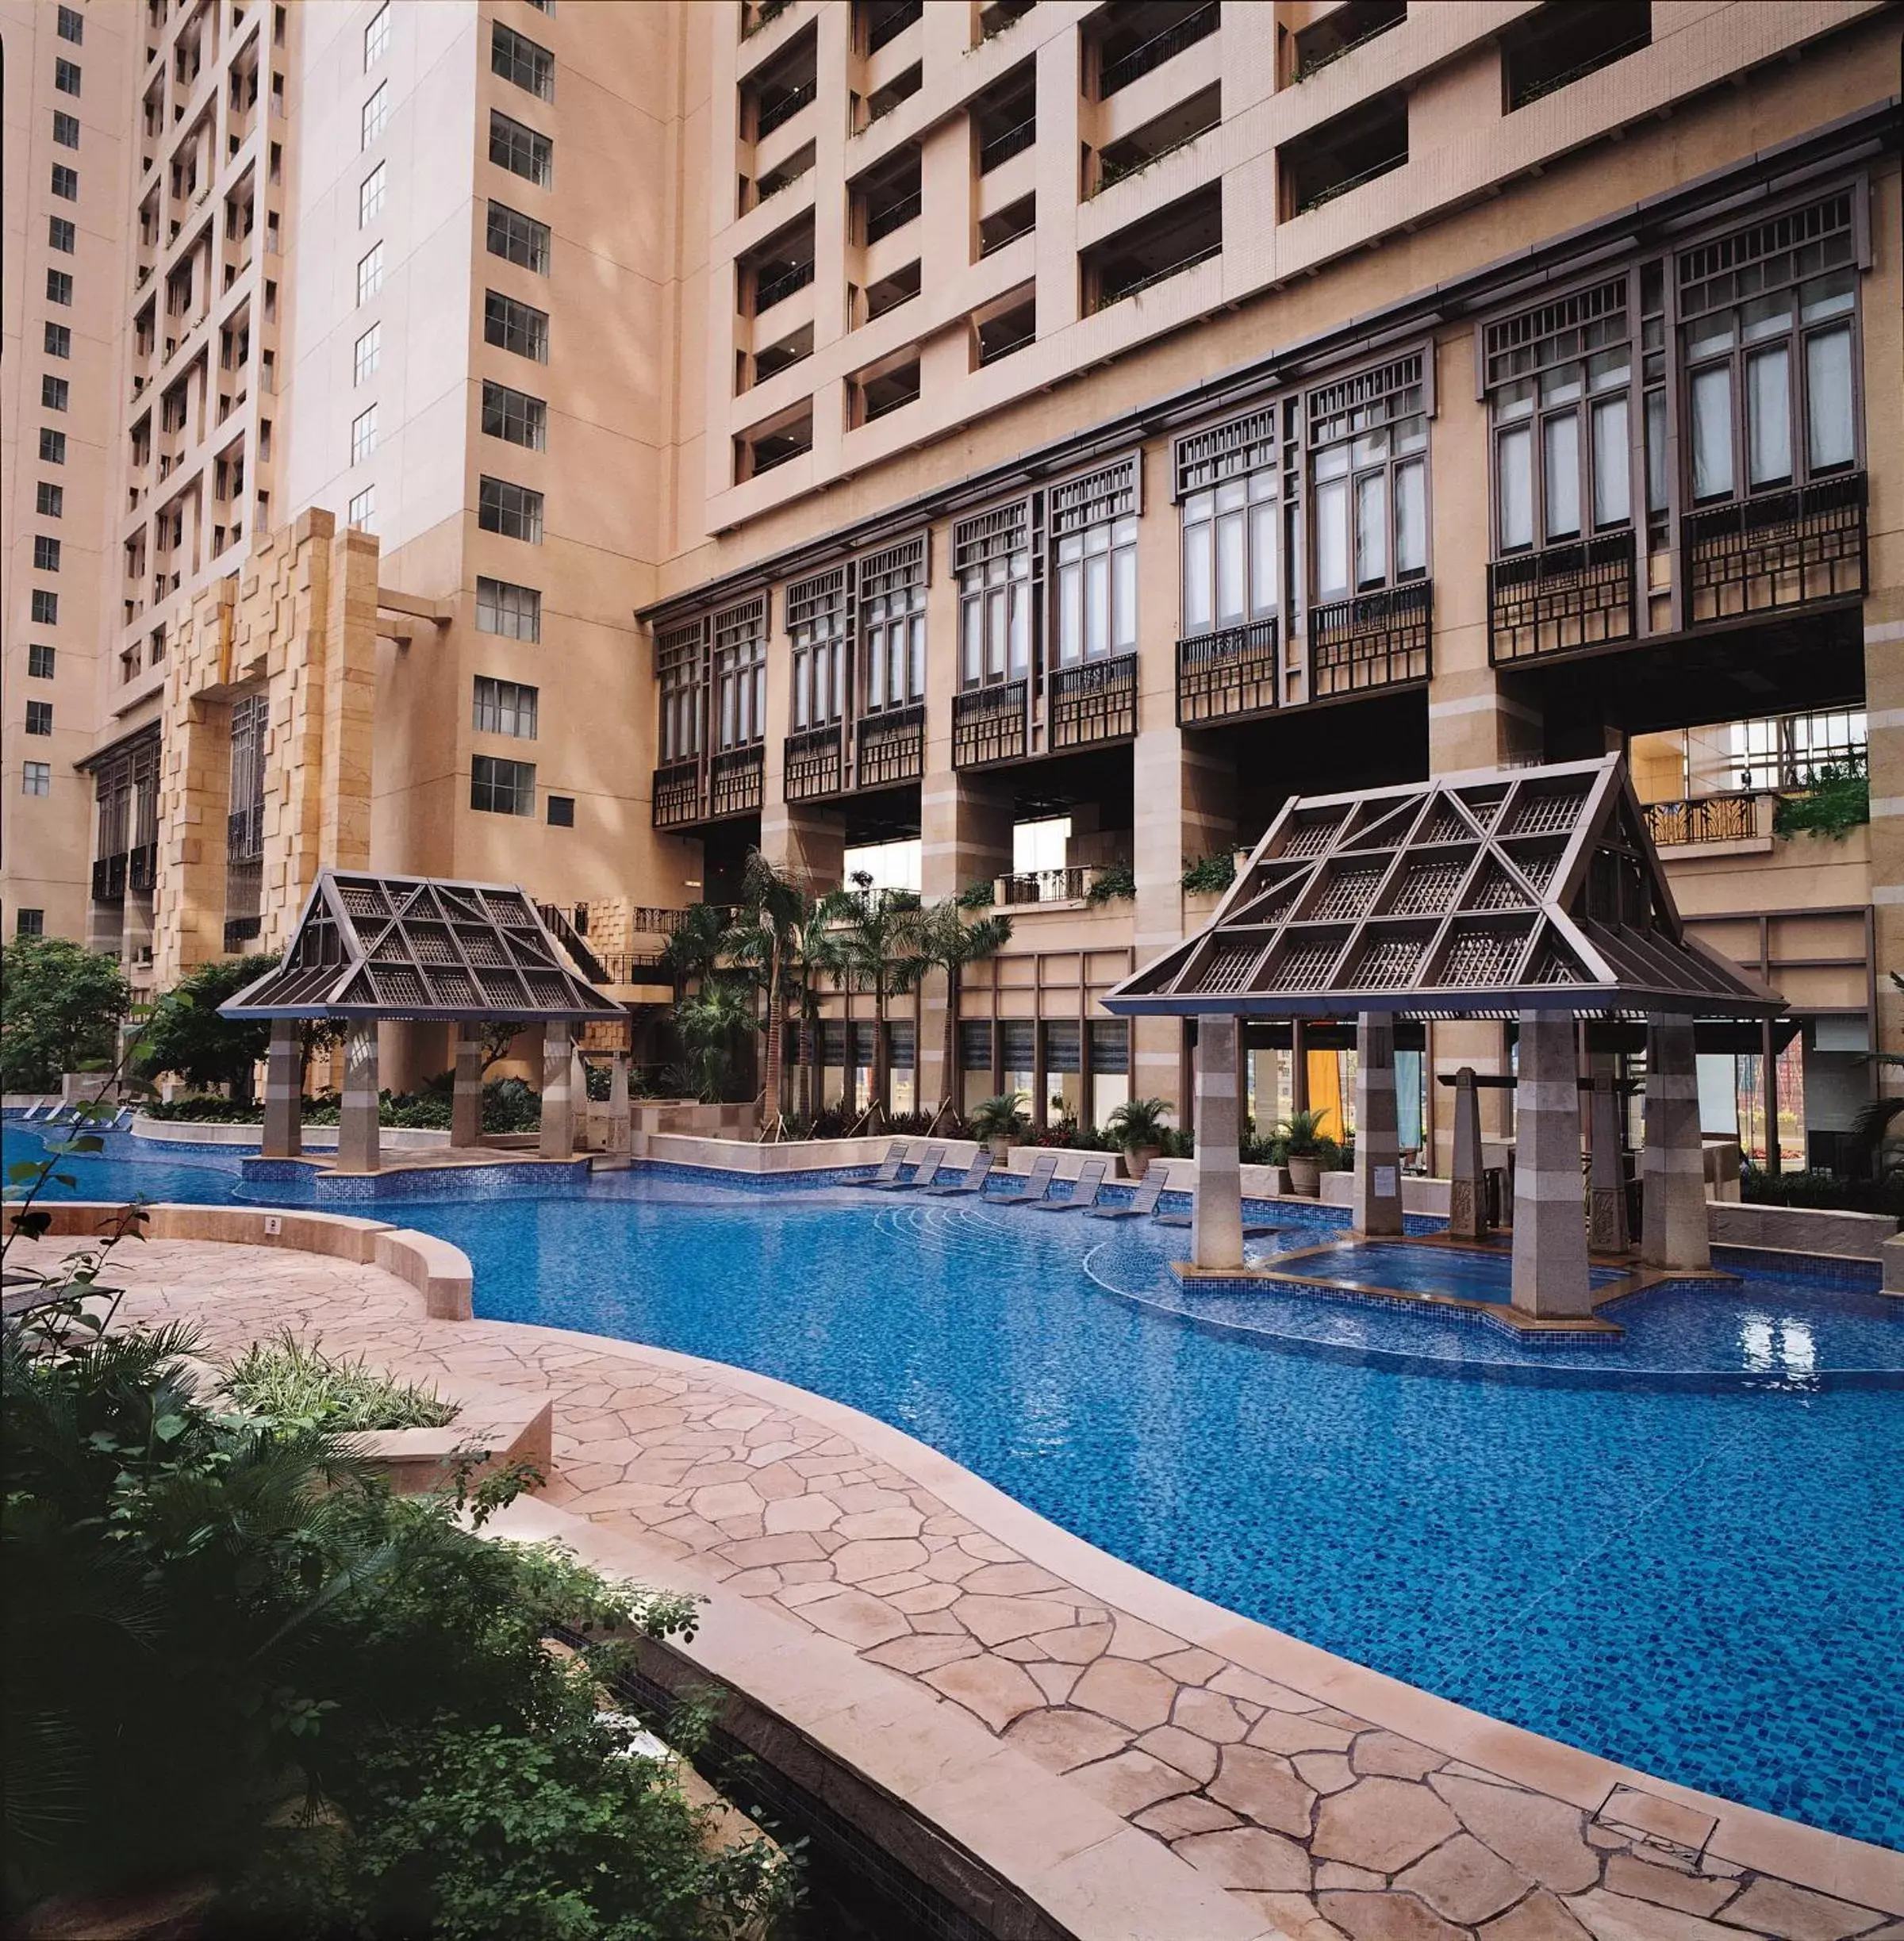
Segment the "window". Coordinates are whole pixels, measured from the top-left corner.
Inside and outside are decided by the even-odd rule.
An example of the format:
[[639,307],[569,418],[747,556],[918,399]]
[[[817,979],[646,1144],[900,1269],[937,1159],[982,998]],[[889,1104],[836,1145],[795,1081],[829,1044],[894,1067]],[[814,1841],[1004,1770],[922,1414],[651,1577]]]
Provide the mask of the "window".
[[541,274],[549,274],[551,232],[547,226],[493,200],[488,203],[486,241],[489,252]]
[[864,712],[872,713],[923,700],[925,691],[927,540],[922,536],[862,558],[858,569],[859,621],[862,645]]
[[75,45],[83,44],[83,17],[77,9],[61,4],[57,10],[56,30],[60,38]]
[[839,722],[846,711],[846,569],[839,566],[787,588],[785,618],[792,650],[792,727],[797,732]]
[[76,149],[80,146],[80,124],[78,117],[63,111],[54,110],[53,114],[53,138],[56,144]]
[[66,435],[62,432],[43,428],[40,433],[39,455],[42,462],[53,463],[64,463],[66,457]]
[[25,731],[29,735],[48,736],[52,733],[53,711],[52,703],[29,700],[25,705]]
[[79,239],[79,232],[63,216],[48,216],[46,220],[46,240],[48,248],[58,250],[62,255],[70,256]]
[[27,761],[22,764],[22,791],[27,796],[44,797],[50,796],[51,764],[45,761]]
[[485,318],[485,339],[489,343],[541,362],[547,363],[549,353],[549,313],[494,291],[486,292]]
[[55,163],[51,169],[51,193],[58,198],[76,201],[79,195],[79,175],[76,169],[65,164]]
[[479,732],[530,739],[536,738],[539,691],[536,687],[481,676],[474,683],[474,729]]
[[1691,494],[1696,504],[1784,487],[1853,469],[1858,462],[1858,416],[1856,401],[1857,273],[1849,192],[1682,253],[1676,262]]
[[377,406],[372,404],[352,420],[351,438],[352,465],[362,462],[374,452],[377,439]]
[[534,815],[536,769],[534,764],[478,755],[472,757],[470,806],[473,810],[524,816]]
[[482,432],[533,450],[546,448],[546,404],[543,401],[486,379],[483,384],[482,426]]
[[353,385],[360,385],[377,373],[380,361],[381,325],[379,322],[374,324],[355,340],[353,358]]
[[[46,934],[46,912],[43,910],[22,910],[15,913],[13,919],[13,934],[17,937],[44,937]],[[29,788],[26,792],[30,796],[33,792]]]
[[28,672],[29,677],[50,679],[54,678],[56,658],[55,648],[50,645],[34,644],[29,646]]
[[540,186],[549,186],[552,171],[552,145],[549,139],[497,110],[491,110],[489,151],[490,161]]
[[655,639],[655,666],[660,694],[659,755],[663,764],[691,760],[701,752],[705,673],[705,623],[697,621],[658,631]]
[[77,63],[63,58],[56,59],[54,67],[54,84],[56,90],[78,98],[81,92],[81,69]]
[[36,511],[40,516],[54,518],[62,517],[63,512],[63,487],[44,481],[40,481],[36,487]]
[[367,149],[378,140],[387,122],[389,113],[389,84],[386,82],[380,84],[363,106],[360,116],[360,152]]
[[1499,554],[1577,539],[1584,532],[1624,526],[1631,519],[1631,348],[1626,280],[1623,276],[1488,327],[1484,341],[1494,451],[1496,549]]
[[1032,524],[1031,501],[1024,501],[958,522],[954,531],[953,569],[959,587],[962,687],[970,688],[1026,677],[1029,674],[1032,619]]
[[555,12],[555,0],[527,0],[527,3],[551,18]]
[[1281,443],[1278,432],[1280,405],[1273,405],[1250,416],[1180,441],[1176,458],[1181,528],[1181,622],[1183,635],[1190,638],[1276,616],[1281,608]]
[[380,162],[360,185],[359,197],[359,224],[360,228],[367,226],[378,217],[383,206],[387,164]]
[[553,100],[553,52],[497,21],[492,25],[492,72],[543,100]]
[[43,408],[64,412],[67,408],[70,394],[69,380],[49,374],[42,376],[41,401]]
[[60,359],[70,359],[71,350],[71,335],[70,327],[50,322],[44,324],[44,347],[46,355]]
[[35,536],[33,566],[36,571],[56,573],[60,570],[62,547],[60,539],[41,534]]
[[540,640],[541,594],[537,589],[486,577],[477,579],[476,621],[477,631],[535,643]]
[[575,818],[575,802],[574,797],[551,795],[547,798],[547,819],[551,827],[574,827]]
[[537,544],[541,543],[543,534],[543,498],[540,493],[504,481],[483,477],[479,481],[479,525],[483,529]]
[[1134,455],[1107,468],[1054,488],[1049,496],[1055,578],[1054,666],[1069,666],[1136,649],[1136,549],[1138,488],[1138,461]]
[[363,70],[367,72],[381,59],[387,48],[391,25],[391,8],[387,2],[380,7],[363,30]]
[[56,625],[58,622],[58,596],[56,593],[36,589],[31,594],[31,619],[36,625]]
[[716,704],[717,746],[723,750],[757,743],[764,737],[766,684],[765,600],[758,598],[716,616],[713,625],[713,668]]
[[380,291],[382,277],[383,245],[380,241],[358,262],[356,277],[356,301],[360,305]]
[[1426,373],[1426,352],[1419,351],[1309,392],[1304,409],[1309,458],[1314,591],[1317,600],[1330,601],[1426,577],[1427,570],[1427,424],[1432,402]]
[[370,532],[375,532],[375,488],[374,485],[354,495],[348,501],[347,525]]

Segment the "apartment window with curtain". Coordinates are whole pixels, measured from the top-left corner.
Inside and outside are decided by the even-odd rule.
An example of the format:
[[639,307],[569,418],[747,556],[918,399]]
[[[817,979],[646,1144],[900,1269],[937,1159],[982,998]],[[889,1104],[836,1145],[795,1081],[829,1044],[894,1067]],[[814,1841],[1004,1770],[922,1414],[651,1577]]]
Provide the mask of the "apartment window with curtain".
[[77,97],[81,94],[81,70],[79,63],[62,58],[56,59],[54,65],[54,86],[57,90]]
[[765,598],[756,598],[715,616],[712,658],[716,704],[716,746],[722,750],[755,744],[764,738],[766,679],[766,618]]
[[53,727],[53,709],[51,703],[29,700],[25,705],[25,732],[30,735],[52,735]]
[[1239,420],[1180,442],[1177,458],[1182,557],[1180,586],[1182,634],[1187,639],[1276,617],[1281,609],[1281,405],[1273,405]]
[[1428,422],[1432,401],[1425,349],[1311,391],[1305,403],[1314,596],[1318,602],[1334,601],[1424,578],[1428,572]]
[[64,463],[66,459],[66,434],[60,431],[43,428],[40,432],[39,456],[42,462],[53,463]]
[[792,727],[796,732],[838,723],[844,715],[846,703],[846,573],[841,566],[789,586],[786,594],[786,623],[792,650]]
[[1053,666],[1065,666],[1135,650],[1137,643],[1137,520],[1141,510],[1138,456],[1134,454],[1116,464],[1052,488],[1048,499],[1053,565]]
[[33,623],[39,625],[57,625],[59,618],[59,597],[56,593],[34,589],[30,596],[30,616]]
[[706,631],[704,622],[696,621],[659,631],[656,635],[655,660],[660,697],[659,756],[663,764],[691,760],[700,754],[703,743]]
[[48,247],[56,251],[71,254],[75,252],[76,247],[76,224],[70,220],[56,217],[48,218]]
[[533,643],[539,642],[542,596],[537,589],[479,575],[477,581],[476,620],[477,631]]
[[50,796],[51,764],[46,761],[28,761],[22,763],[22,793],[31,796],[46,797]]
[[1029,498],[958,522],[954,531],[953,566],[959,590],[961,686],[968,689],[1023,678],[1029,673],[1033,631],[1033,506]]
[[74,282],[71,273],[48,268],[46,273],[46,290],[48,301],[64,306],[70,306],[73,300]]
[[70,396],[70,385],[68,380],[48,374],[42,374],[42,408],[63,412],[67,409]]
[[489,153],[491,162],[541,187],[550,186],[552,172],[552,144],[551,140],[497,110],[490,111]]
[[1859,461],[1856,239],[1849,190],[1679,255],[1676,265],[1688,495],[1696,506],[1781,489],[1856,470]]
[[543,535],[543,497],[541,493],[508,481],[483,476],[479,481],[479,526],[485,530],[540,545]]
[[862,558],[858,565],[858,616],[862,643],[863,693],[862,712],[875,713],[923,700],[925,692],[927,539],[924,534]]
[[43,535],[36,536],[34,541],[33,565],[35,571],[58,572],[61,568],[62,546],[59,538]]
[[1496,554],[1532,550],[1626,526],[1631,521],[1633,489],[1632,351],[1627,278],[1622,275],[1488,327],[1484,342],[1494,468]]
[[492,200],[487,205],[486,244],[488,252],[543,275],[549,274],[551,234],[548,226]]
[[539,690],[536,687],[479,675],[474,682],[473,727],[476,731],[521,738],[536,739]]

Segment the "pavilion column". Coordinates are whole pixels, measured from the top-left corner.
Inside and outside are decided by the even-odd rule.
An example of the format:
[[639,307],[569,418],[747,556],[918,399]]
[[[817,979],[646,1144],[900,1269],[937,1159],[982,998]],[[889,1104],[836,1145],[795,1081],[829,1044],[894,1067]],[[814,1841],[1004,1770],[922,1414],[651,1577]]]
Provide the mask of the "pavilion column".
[[302,1036],[300,1020],[279,1018],[271,1022],[267,1059],[261,1156],[271,1159],[297,1158],[302,1153],[301,1126]]
[[619,1050],[613,1054],[610,1085],[608,1149],[612,1154],[628,1154],[632,1152],[632,1124],[629,1082],[629,1054]]
[[1645,1265],[1664,1268],[1706,1269],[1710,1266],[1709,1219],[1706,1202],[1693,1024],[1687,1018],[1654,1013],[1648,1019],[1648,1067],[1645,1099],[1641,1256]]
[[1199,1018],[1195,1103],[1196,1183],[1192,1215],[1192,1264],[1198,1268],[1240,1268],[1244,1262],[1239,1149],[1239,1106],[1236,1078],[1238,1021],[1232,1015],[1205,1015]]
[[345,1068],[340,1110],[336,1167],[340,1172],[375,1173],[380,1168],[378,1048],[378,1026],[374,1021],[358,1019],[348,1025],[345,1044]]
[[1516,1139],[1511,1289],[1513,1306],[1541,1318],[1590,1316],[1591,1306],[1580,1166],[1580,1134],[1576,1026],[1571,1017],[1525,1011],[1520,1018],[1518,1082],[1515,1096]]
[[1595,1072],[1590,1092],[1589,1134],[1589,1236],[1593,1251],[1623,1252],[1630,1244],[1625,1175],[1622,1151],[1619,1098],[1610,1069]]
[[1488,1229],[1483,1164],[1480,1093],[1474,1067],[1464,1064],[1454,1076],[1453,1157],[1450,1187],[1449,1235],[1476,1241],[1485,1237]]
[[1358,1016],[1353,1226],[1357,1233],[1366,1237],[1399,1236],[1405,1231],[1399,1172],[1394,1019],[1392,1014],[1364,1011]]
[[566,1020],[548,1020],[543,1026],[543,1080],[539,1153],[543,1158],[567,1159],[572,1156],[574,1141],[574,1110],[572,1084],[572,1032]]
[[453,1149],[474,1149],[482,1145],[482,1042],[478,1030],[467,1023],[457,1027],[455,1050],[455,1067],[451,1145]]

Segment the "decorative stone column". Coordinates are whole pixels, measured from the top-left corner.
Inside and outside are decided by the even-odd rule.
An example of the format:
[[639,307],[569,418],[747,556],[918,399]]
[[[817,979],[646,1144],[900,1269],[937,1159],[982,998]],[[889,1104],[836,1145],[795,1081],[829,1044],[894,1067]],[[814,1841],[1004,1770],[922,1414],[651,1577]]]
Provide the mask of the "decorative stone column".
[[378,1025],[373,1021],[355,1020],[348,1026],[345,1045],[345,1068],[340,1111],[336,1169],[341,1172],[375,1173],[380,1168],[379,1090]]
[[1230,1015],[1206,1015],[1199,1018],[1195,1107],[1196,1180],[1192,1214],[1192,1264],[1200,1268],[1238,1268],[1244,1263],[1236,1080],[1237,1018]]
[[302,1153],[301,1127],[302,1038],[300,1021],[292,1018],[280,1018],[271,1021],[267,1059],[261,1156],[269,1159],[296,1158]]
[[1589,1239],[1594,1252],[1623,1252],[1630,1245],[1625,1176],[1622,1151],[1619,1099],[1611,1072],[1603,1070],[1594,1073],[1590,1095],[1589,1132]]
[[1363,1011],[1358,1018],[1354,1178],[1353,1191],[1353,1229],[1364,1237],[1399,1236],[1404,1231],[1398,1131],[1394,1018],[1392,1014]]
[[1511,1300],[1516,1310],[1544,1318],[1588,1316],[1591,1310],[1580,1163],[1580,1134],[1576,1026],[1571,1017],[1524,1011],[1520,1018]]
[[568,1159],[573,1155],[574,1140],[574,1112],[571,1072],[572,1060],[572,1028],[566,1020],[549,1020],[543,1026],[543,1080],[539,1153],[543,1158]]
[[482,1045],[478,1029],[466,1022],[456,1029],[451,1149],[466,1149],[480,1147],[482,1141]]
[[1654,1013],[1648,1019],[1648,1068],[1645,1098],[1641,1257],[1645,1265],[1663,1268],[1705,1269],[1710,1266],[1709,1219],[1706,1203],[1693,1024],[1687,1018]]
[[632,1122],[629,1083],[629,1055],[619,1050],[613,1054],[611,1074],[608,1119],[608,1149],[611,1154],[624,1155],[632,1153]]
[[1453,1157],[1450,1185],[1449,1233],[1453,1237],[1477,1240],[1485,1237],[1488,1229],[1482,1153],[1480,1093],[1474,1067],[1464,1064],[1454,1074]]

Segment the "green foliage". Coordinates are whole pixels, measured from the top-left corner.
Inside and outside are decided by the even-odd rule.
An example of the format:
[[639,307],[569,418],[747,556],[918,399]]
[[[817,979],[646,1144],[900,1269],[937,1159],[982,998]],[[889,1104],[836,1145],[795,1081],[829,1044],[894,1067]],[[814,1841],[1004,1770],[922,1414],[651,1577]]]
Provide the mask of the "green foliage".
[[1119,1105],[1108,1115],[1105,1127],[1124,1148],[1158,1145],[1167,1129],[1165,1122],[1173,1109],[1171,1103],[1158,1097],[1133,1098]]
[[1021,1137],[1030,1125],[1030,1115],[1025,1109],[1029,1096],[1023,1092],[1016,1091],[985,1099],[973,1109],[968,1121],[973,1137],[981,1141]]
[[970,884],[958,892],[954,900],[960,908],[968,910],[989,908],[994,906],[996,897],[995,880],[987,879]]
[[1774,833],[1782,836],[1807,832],[1841,840],[1851,828],[1870,822],[1869,779],[1862,762],[1825,763],[1818,770],[1803,793],[1779,800],[1774,811]]
[[1103,904],[1115,900],[1134,899],[1138,890],[1133,867],[1129,862],[1118,862],[1101,868],[1085,895],[1088,903]]
[[153,1015],[136,1067],[138,1075],[148,1080],[163,1072],[172,1072],[195,1087],[228,1085],[241,1094],[249,1094],[255,1064],[266,1057],[271,1029],[267,1021],[232,1021],[219,1016],[218,1007],[276,963],[275,957],[240,957],[207,963],[188,972]]
[[[379,1122],[386,1128],[447,1130],[452,1123],[453,1079],[447,1074],[428,1082],[420,1093],[393,1094],[386,1090],[380,1095]],[[161,1122],[261,1125],[264,1111],[259,1101],[208,1095],[192,1095],[168,1102],[153,1101],[140,1108],[145,1117]],[[540,1099],[522,1079],[512,1077],[487,1083],[482,1089],[482,1130],[487,1134],[534,1130],[539,1124]],[[301,1107],[301,1122],[308,1126],[336,1124],[341,1105],[336,1094],[305,1098]]]
[[1741,1168],[1741,1198],[1749,1203],[1879,1214],[1904,1219],[1904,1170],[1887,1167],[1875,1179],[1847,1179],[1822,1168],[1782,1172],[1775,1175],[1749,1163]]
[[1180,880],[1184,891],[1198,893],[1220,892],[1229,888],[1236,879],[1234,852],[1226,850],[1206,856],[1186,865]]
[[709,976],[696,995],[678,1000],[672,1015],[685,1053],[686,1076],[693,1095],[704,1103],[717,1103],[724,1097],[735,1064],[736,1046],[743,1034],[752,1033],[756,1021],[752,991],[732,978]]
[[1329,1114],[1322,1110],[1294,1111],[1276,1130],[1276,1134],[1284,1143],[1287,1156],[1299,1157],[1325,1157],[1325,1148],[1331,1145],[1321,1130]]
[[58,1087],[62,1072],[111,1064],[117,1026],[131,1009],[130,990],[117,961],[56,936],[21,936],[8,940],[0,951],[0,1086],[9,1091],[48,1091]]
[[339,1433],[441,1427],[456,1419],[457,1406],[428,1390],[373,1371],[365,1359],[336,1360],[322,1353],[321,1340],[303,1343],[287,1327],[275,1341],[255,1343],[228,1364],[221,1391],[240,1411],[288,1423],[308,1423]]

